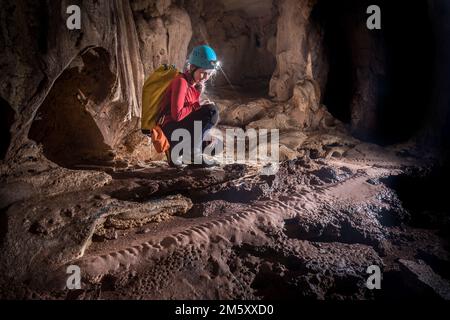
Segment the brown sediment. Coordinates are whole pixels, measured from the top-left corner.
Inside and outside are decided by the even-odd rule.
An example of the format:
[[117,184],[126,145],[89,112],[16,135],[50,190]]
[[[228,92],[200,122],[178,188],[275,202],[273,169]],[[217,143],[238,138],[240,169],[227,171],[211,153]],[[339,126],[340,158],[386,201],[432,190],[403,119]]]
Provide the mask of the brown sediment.
[[[386,27],[381,31],[368,31],[364,18],[368,1],[349,0],[345,6],[328,0],[236,1],[220,0],[214,7],[201,0],[171,1],[96,1],[94,5],[82,5],[83,30],[68,33],[64,25],[47,21],[61,21],[61,7],[56,1],[43,8],[34,1],[23,0],[0,7],[2,42],[6,43],[0,57],[0,111],[3,130],[0,163],[0,298],[18,299],[381,299],[420,297],[448,299],[450,222],[447,200],[449,128],[449,34],[448,3],[443,0],[420,1],[420,5],[406,7],[382,0]],[[170,168],[139,129],[140,93],[145,78],[162,63],[175,63],[180,69],[193,46],[207,41],[221,54],[224,74],[219,73],[203,97],[213,100],[220,110],[221,121],[213,133],[219,136],[227,129],[279,129],[280,139],[279,170],[268,175],[259,165],[235,164],[210,168]],[[382,290],[369,290],[366,286],[368,266],[377,265],[383,270]],[[82,272],[82,290],[67,290],[67,266],[78,265]],[[399,14],[423,22],[421,30],[393,22]]]

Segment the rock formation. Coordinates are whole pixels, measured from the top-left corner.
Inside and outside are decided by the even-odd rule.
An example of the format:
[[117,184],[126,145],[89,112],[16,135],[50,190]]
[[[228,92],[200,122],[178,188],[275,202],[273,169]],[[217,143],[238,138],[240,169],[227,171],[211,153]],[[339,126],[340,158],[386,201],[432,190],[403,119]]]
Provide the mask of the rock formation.
[[[0,10],[0,119],[1,123],[0,174],[0,298],[41,298],[256,299],[264,298],[367,299],[406,297],[448,298],[450,256],[446,247],[450,230],[447,196],[438,183],[447,183],[450,136],[450,25],[450,6],[446,0],[421,0],[407,7],[385,0],[378,1],[382,9],[382,30],[368,30],[366,25],[368,1],[296,0],[121,0],[51,1],[44,6],[34,0],[3,1]],[[140,133],[141,91],[145,78],[162,63],[174,64],[181,70],[192,47],[206,42],[215,48],[223,65],[207,88],[205,97],[216,102],[222,118],[214,134],[230,129],[279,129],[280,160],[274,172],[266,166],[231,164],[212,169],[168,168],[163,155],[155,153],[149,138]],[[365,289],[366,267],[373,264],[384,267],[387,290],[380,294]],[[83,290],[74,292],[65,288],[66,268],[73,263],[84,269]],[[68,30],[66,7],[75,4],[81,8],[82,30]],[[397,24],[400,15],[408,17],[420,24]]]

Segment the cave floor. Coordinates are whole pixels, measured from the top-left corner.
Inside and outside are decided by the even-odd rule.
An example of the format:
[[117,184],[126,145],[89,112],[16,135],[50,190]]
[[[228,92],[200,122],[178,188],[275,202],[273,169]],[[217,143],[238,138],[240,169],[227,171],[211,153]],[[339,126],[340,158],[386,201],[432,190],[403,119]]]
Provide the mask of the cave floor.
[[[395,183],[398,178],[417,174],[428,167],[402,148],[384,148],[362,143],[345,151],[342,157],[313,157],[309,155],[283,162],[274,176],[259,175],[257,169],[235,164],[213,169],[172,169],[162,161],[119,169],[109,168],[106,173],[94,170],[71,171],[67,174],[47,173],[47,179],[63,182],[83,174],[89,175],[72,189],[36,196],[11,204],[6,211],[7,227],[3,240],[2,297],[9,298],[91,299],[285,299],[311,298],[316,299],[384,299],[419,296],[449,298],[449,264],[448,239],[442,235],[441,225],[417,223],[417,214],[405,207],[408,200]],[[68,265],[79,265],[82,275],[82,290],[65,290]],[[369,290],[366,286],[367,268],[372,265],[380,266],[383,274],[381,290]]]

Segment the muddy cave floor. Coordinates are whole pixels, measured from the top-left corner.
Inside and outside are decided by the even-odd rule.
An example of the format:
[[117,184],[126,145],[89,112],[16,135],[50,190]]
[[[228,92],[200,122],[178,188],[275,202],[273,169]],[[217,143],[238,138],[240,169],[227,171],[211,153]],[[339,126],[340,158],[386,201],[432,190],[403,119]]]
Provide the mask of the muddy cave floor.
[[[295,299],[303,298],[324,299],[377,299],[407,297],[449,298],[450,260],[448,249],[448,215],[438,206],[416,209],[415,204],[434,201],[426,197],[430,184],[425,176],[429,168],[404,148],[386,148],[362,143],[346,150],[340,158],[306,154],[296,159],[283,162],[275,176],[261,176],[254,168],[236,164],[214,169],[169,169],[164,162],[154,162],[145,166],[109,170],[108,174],[98,171],[83,171],[57,176],[62,182],[76,179],[84,172],[89,177],[78,182],[79,190],[32,198],[10,205],[6,213],[8,227],[3,239],[2,278],[2,298],[61,299]],[[383,271],[382,289],[373,291],[366,289],[366,268],[371,265],[379,265]],[[68,264],[81,267],[83,280],[81,290],[64,290]]]
[[[0,297],[8,299],[335,299],[387,299],[419,297],[450,299],[450,260],[449,247],[450,221],[444,185],[448,171],[436,171],[434,158],[411,142],[387,147],[361,142],[342,131],[331,129],[306,132],[295,159],[282,161],[275,175],[260,175],[260,168],[237,164],[211,168],[169,168],[165,161],[134,162],[124,166],[80,166],[75,170],[52,166],[44,170],[29,170],[30,175],[2,177],[0,229]],[[79,290],[66,290],[68,265],[80,266],[83,287]],[[378,265],[382,271],[381,291],[366,288],[367,267]]]

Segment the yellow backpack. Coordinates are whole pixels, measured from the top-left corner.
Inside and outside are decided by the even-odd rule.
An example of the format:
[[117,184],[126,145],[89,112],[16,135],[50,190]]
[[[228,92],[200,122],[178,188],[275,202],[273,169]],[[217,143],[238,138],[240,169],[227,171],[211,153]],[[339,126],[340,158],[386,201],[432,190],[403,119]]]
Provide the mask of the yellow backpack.
[[142,106],[141,129],[143,133],[150,133],[152,129],[154,129],[157,124],[158,118],[160,114],[160,105],[166,91],[172,80],[180,73],[175,66],[164,64],[152,73],[148,79],[144,83],[142,95]]

